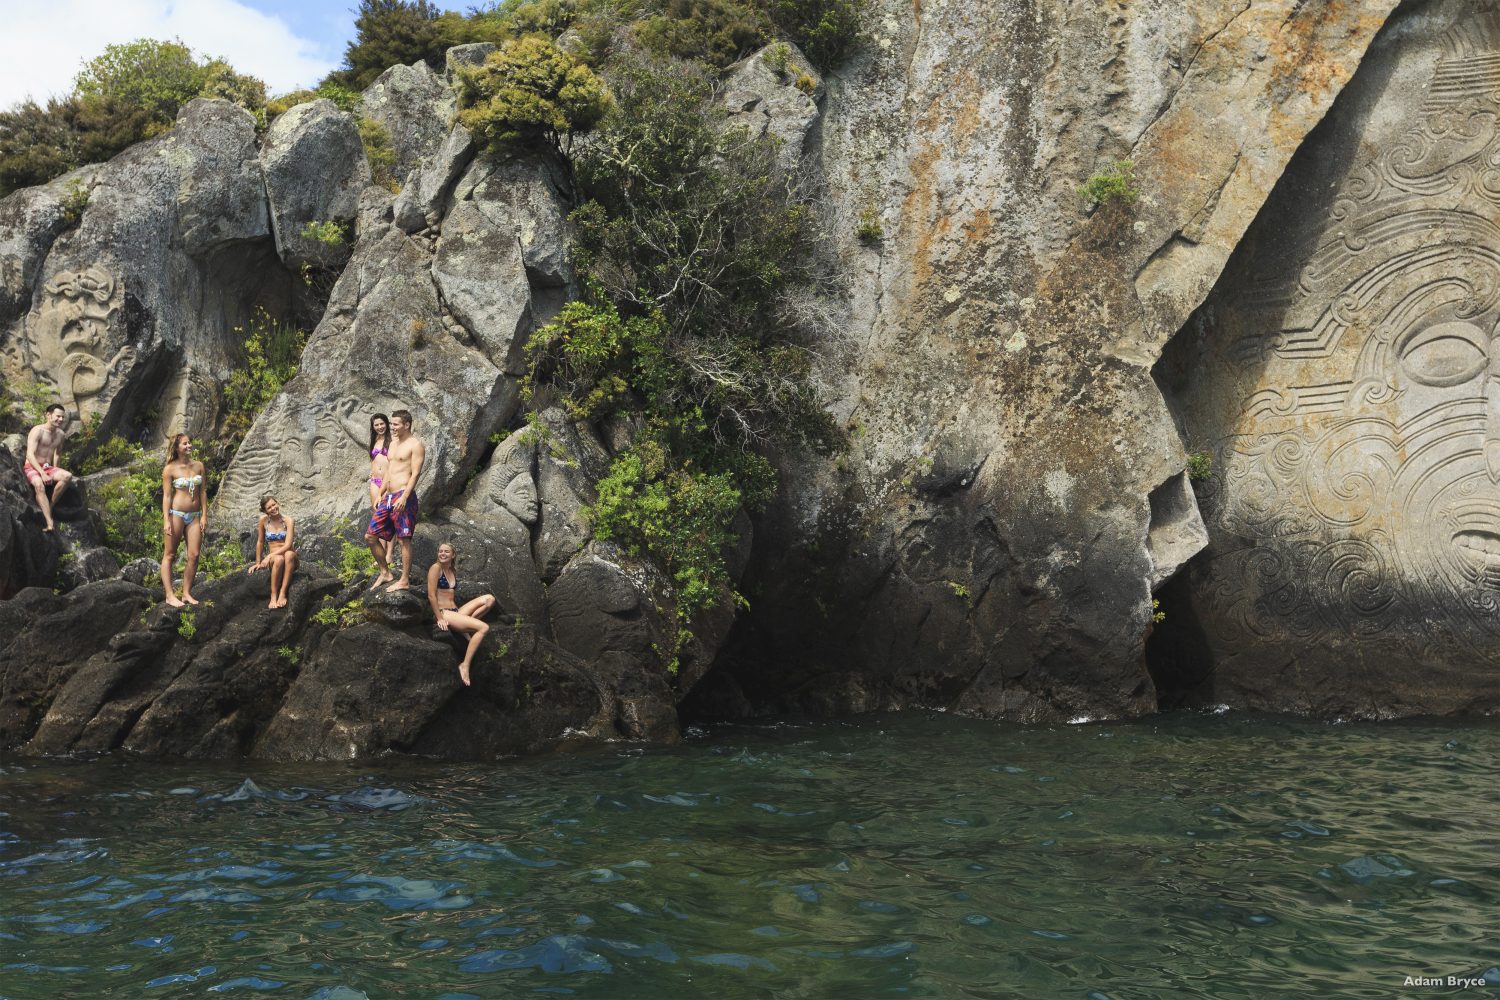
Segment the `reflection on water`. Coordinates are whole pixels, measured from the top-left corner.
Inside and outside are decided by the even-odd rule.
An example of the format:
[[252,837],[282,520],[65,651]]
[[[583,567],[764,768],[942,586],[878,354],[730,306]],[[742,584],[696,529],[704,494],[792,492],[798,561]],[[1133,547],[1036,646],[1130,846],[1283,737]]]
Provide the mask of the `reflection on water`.
[[0,995],[7,997],[194,996],[222,992],[329,998],[562,994],[583,997],[1111,997],[1406,996],[1405,976],[1500,976],[1499,725],[1327,725],[1255,718],[1179,716],[1133,724],[1027,728],[914,716],[727,728],[670,749],[611,748],[486,766],[404,760],[310,767],[145,763],[124,759],[6,763],[0,794]]

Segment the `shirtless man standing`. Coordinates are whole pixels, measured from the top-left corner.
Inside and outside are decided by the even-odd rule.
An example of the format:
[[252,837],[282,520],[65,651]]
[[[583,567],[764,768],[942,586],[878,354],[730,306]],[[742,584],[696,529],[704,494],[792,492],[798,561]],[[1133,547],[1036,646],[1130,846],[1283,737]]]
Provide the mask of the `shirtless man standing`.
[[[24,474],[33,487],[46,523],[45,533],[55,529],[52,507],[67,489],[73,478],[72,474],[54,465],[65,436],[63,430],[67,422],[67,412],[60,403],[52,403],[45,409],[45,422],[30,429],[27,441]],[[54,491],[50,502],[45,488],[49,483],[54,484]]]
[[[375,589],[388,582],[396,580],[388,589],[393,591],[410,588],[409,571],[411,564],[411,538],[420,512],[416,488],[425,457],[425,444],[411,433],[412,415],[404,409],[391,413],[390,426],[394,440],[389,449],[389,463],[384,480],[382,496],[372,515],[365,537],[381,571],[370,589]],[[386,555],[385,541],[394,537],[399,541],[402,558],[402,575],[398,581],[391,573]]]

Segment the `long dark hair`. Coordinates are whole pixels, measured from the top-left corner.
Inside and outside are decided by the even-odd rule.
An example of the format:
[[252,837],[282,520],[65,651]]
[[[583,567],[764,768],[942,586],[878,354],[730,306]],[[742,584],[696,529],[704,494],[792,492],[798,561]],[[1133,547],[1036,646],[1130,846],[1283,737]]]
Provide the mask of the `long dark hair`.
[[188,434],[179,432],[171,436],[168,446],[166,464],[170,465],[178,460],[179,442],[185,438],[191,439]]
[[383,420],[385,424],[384,438],[380,445],[388,450],[391,442],[391,425],[390,418],[381,412],[370,416],[370,442],[368,451],[372,452],[376,449],[377,439],[377,433],[375,429],[375,420]]

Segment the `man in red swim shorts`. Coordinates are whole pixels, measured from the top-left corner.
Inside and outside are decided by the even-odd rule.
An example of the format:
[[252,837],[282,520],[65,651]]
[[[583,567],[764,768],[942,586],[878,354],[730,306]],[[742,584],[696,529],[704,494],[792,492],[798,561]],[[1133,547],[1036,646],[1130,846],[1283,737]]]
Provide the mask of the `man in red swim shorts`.
[[[32,428],[28,435],[23,471],[29,483],[33,486],[38,504],[44,516],[46,533],[56,528],[51,510],[72,482],[73,477],[71,473],[54,465],[65,437],[63,429],[67,421],[66,410],[60,403],[52,403],[45,409],[45,422]],[[50,501],[46,489],[47,484],[55,485]]]
[[[411,538],[417,522],[419,509],[416,486],[425,458],[425,444],[411,433],[412,415],[404,409],[391,413],[390,423],[393,439],[388,456],[389,462],[383,486],[384,492],[373,513],[365,536],[380,570],[370,589],[375,589],[388,582],[394,581],[388,590],[408,589],[411,558]],[[384,540],[397,538],[401,549],[402,574],[397,580],[391,572],[385,554]]]

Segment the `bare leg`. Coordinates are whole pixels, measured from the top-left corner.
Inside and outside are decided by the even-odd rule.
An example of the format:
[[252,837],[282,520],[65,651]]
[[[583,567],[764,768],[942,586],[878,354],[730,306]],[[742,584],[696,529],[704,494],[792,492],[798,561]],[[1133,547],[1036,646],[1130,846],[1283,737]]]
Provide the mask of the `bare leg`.
[[182,607],[184,602],[176,596],[172,579],[177,547],[182,535],[182,521],[174,515],[169,517],[169,530],[164,540],[164,553],[160,567],[160,575],[165,595],[165,603],[173,607]]
[[72,474],[58,469],[54,474],[54,489],[51,502],[55,507],[59,499],[73,483],[74,478]]
[[52,515],[52,508],[46,492],[46,484],[38,480],[33,485],[38,505],[44,516],[45,523],[44,532],[54,531],[55,525]]
[[286,607],[288,603],[288,592],[293,574],[298,562],[298,556],[294,550],[289,550],[283,554],[284,567],[279,595],[277,599],[277,607]]
[[284,568],[284,557],[280,554],[276,554],[269,557],[270,585],[268,608],[273,609],[278,608],[277,595]]
[[367,535],[366,540],[379,568],[379,573],[369,589],[375,589],[386,583],[391,582],[394,578],[390,572],[386,546],[390,543],[375,536]]
[[194,519],[193,523],[186,528],[185,532],[187,544],[187,561],[184,574],[183,583],[182,600],[188,604],[197,605],[199,601],[191,595],[191,588],[196,571],[202,540],[202,517]]
[[462,615],[482,620],[493,608],[495,601],[494,595],[484,595],[470,601],[456,609],[456,613]]
[[407,538],[399,538],[402,561],[401,576],[390,586],[390,591],[408,589],[410,585],[409,578],[409,572],[411,561],[411,540]]
[[465,686],[470,686],[470,670],[473,658],[489,629],[488,625],[479,619],[453,611],[444,613],[450,630],[469,634],[468,643],[464,658],[459,666],[460,679]]

